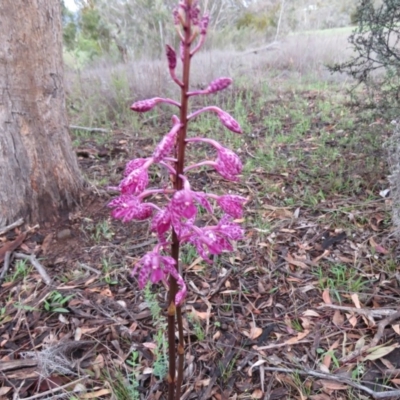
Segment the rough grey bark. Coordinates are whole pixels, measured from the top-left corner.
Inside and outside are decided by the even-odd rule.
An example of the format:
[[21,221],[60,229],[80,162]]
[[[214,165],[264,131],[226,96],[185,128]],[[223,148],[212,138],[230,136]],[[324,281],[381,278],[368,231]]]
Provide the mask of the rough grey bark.
[[390,170],[390,174],[388,178],[390,185],[390,196],[392,200],[392,219],[397,237],[400,237],[400,121],[393,120],[392,123],[394,127],[393,135],[391,136],[385,144],[388,154],[388,158],[387,158]]
[[40,222],[54,220],[60,210],[67,209],[75,204],[83,185],[82,179],[68,133],[63,76],[61,15],[60,0],[0,0],[0,206],[0,227],[22,216],[29,222]]

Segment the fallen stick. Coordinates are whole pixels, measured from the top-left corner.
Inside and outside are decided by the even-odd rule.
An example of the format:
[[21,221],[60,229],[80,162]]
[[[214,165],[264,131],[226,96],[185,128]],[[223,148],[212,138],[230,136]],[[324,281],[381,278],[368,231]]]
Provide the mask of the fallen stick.
[[38,399],[42,397],[44,397],[48,395],[53,394],[60,391],[65,389],[86,379],[90,376],[88,375],[68,383],[64,385],[60,386],[44,392],[34,395],[30,397],[25,398],[25,400],[31,400]]
[[3,269],[0,275],[0,285],[1,287],[5,277],[5,276],[9,269],[10,265],[10,258],[12,253],[11,251],[7,251],[5,254],[4,260]]
[[109,131],[109,130],[101,128],[86,127],[70,125],[69,128],[73,130],[81,130],[85,131],[94,132],[108,133]]
[[21,218],[19,219],[13,223],[7,226],[0,229],[0,236],[3,235],[12,229],[13,229],[23,224],[24,222],[25,221]]
[[382,399],[391,397],[396,398],[400,398],[400,390],[393,390],[385,392],[377,392],[363,385],[357,383],[343,376],[338,376],[315,371],[306,369],[301,370],[281,368],[277,367],[264,367],[265,371],[278,372],[294,374],[306,375],[315,377],[321,379],[325,379],[342,383],[346,384],[352,387],[367,393],[375,399]]
[[30,262],[35,268],[41,276],[46,284],[49,285],[51,284],[51,279],[44,268],[39,262],[33,254],[32,255],[28,255],[21,253],[15,253],[14,256],[19,259],[24,259],[30,261]]
[[368,350],[378,345],[379,342],[383,335],[385,327],[400,317],[400,308],[396,312],[389,316],[379,322],[377,331],[375,335],[369,344],[355,350],[346,356],[341,358],[339,361],[343,363],[346,363],[366,352]]
[[325,308],[329,308],[342,311],[355,313],[371,318],[378,317],[382,318],[383,317],[391,316],[397,312],[397,310],[391,309],[365,309],[353,307],[342,306],[330,304],[325,304],[320,306],[319,305],[318,309]]

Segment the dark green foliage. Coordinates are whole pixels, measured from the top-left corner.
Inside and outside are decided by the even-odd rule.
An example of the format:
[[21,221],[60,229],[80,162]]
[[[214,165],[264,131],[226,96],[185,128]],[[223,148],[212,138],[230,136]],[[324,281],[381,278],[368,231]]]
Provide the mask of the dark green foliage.
[[63,41],[65,46],[67,50],[71,50],[75,47],[75,43],[77,34],[77,25],[75,21],[74,14],[65,5],[63,0],[61,4],[62,6],[62,13],[63,35]]
[[348,39],[355,52],[355,56],[343,64],[336,64],[328,68],[333,72],[339,72],[348,74],[356,80],[357,84],[364,84],[369,90],[375,106],[384,106],[387,111],[398,106],[400,87],[399,75],[400,69],[400,53],[399,49],[400,31],[400,0],[384,0],[381,5],[375,6],[373,0],[360,0],[357,9],[354,14],[353,18],[357,23],[357,27]]

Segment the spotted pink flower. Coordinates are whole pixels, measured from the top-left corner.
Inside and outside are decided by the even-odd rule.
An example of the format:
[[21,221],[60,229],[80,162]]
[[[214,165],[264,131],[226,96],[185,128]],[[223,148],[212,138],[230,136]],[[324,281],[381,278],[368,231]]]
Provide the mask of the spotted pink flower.
[[124,175],[125,176],[127,176],[135,170],[138,169],[144,165],[150,159],[146,158],[136,158],[138,159],[134,159],[128,162],[125,168]]
[[168,208],[165,208],[156,213],[152,220],[150,229],[151,231],[156,233],[159,238],[160,242],[163,243],[166,241],[165,236],[166,232],[167,233],[171,226],[171,214]]
[[163,281],[168,285],[167,279],[169,275],[173,276],[176,280],[180,289],[176,295],[175,300],[176,304],[178,305],[182,303],[187,293],[187,289],[183,279],[176,269],[175,267],[176,263],[172,257],[168,256],[162,256],[160,253],[160,246],[158,245],[150,252],[144,255],[137,263],[132,273],[134,275],[139,268],[139,273],[138,280],[140,289],[143,289],[149,280],[153,284]]
[[221,207],[224,212],[231,216],[235,218],[241,218],[243,215],[243,205],[246,203],[247,199],[243,197],[236,195],[223,195],[217,198],[217,204]]
[[129,175],[120,182],[119,189],[122,194],[134,194],[136,195],[142,193],[147,187],[149,180],[147,168],[141,167],[136,169],[129,173]]
[[141,203],[137,197],[130,195],[121,195],[108,203],[108,207],[114,208],[111,214],[115,219],[120,219],[124,222],[128,222],[132,220],[144,220],[148,218],[152,215],[153,211],[153,206],[149,203]]
[[232,246],[228,240],[219,232],[215,229],[210,229],[210,227],[204,227],[202,228],[194,227],[190,235],[188,235],[188,239],[187,241],[195,246],[198,253],[206,262],[211,264],[212,260],[210,259],[210,255],[216,255],[220,254],[225,250],[229,251],[233,250]]
[[154,162],[159,162],[169,155],[174,147],[177,135],[182,125],[179,120],[175,115],[175,119],[173,119],[174,125],[170,132],[167,133],[155,148],[153,155]]
[[216,230],[219,234],[224,236],[225,237],[230,240],[238,241],[243,239],[244,235],[244,229],[238,224],[232,221],[230,217],[226,215],[221,218],[221,219],[218,224]]

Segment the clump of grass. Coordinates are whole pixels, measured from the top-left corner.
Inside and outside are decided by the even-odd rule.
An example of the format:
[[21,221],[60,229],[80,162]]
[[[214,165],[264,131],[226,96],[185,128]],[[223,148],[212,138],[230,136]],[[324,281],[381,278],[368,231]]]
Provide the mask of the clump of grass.
[[144,293],[144,298],[150,310],[153,323],[156,328],[156,332],[152,339],[155,341],[156,347],[153,351],[155,358],[153,364],[153,373],[157,378],[162,379],[165,377],[168,370],[168,342],[166,338],[167,325],[165,317],[157,299],[157,295],[151,291],[151,284],[149,283],[145,286]]

